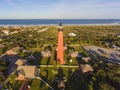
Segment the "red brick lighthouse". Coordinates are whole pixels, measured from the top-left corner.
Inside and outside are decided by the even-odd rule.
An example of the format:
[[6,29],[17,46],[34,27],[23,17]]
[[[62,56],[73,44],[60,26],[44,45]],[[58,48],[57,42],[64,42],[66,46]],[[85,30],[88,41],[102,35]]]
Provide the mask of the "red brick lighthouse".
[[64,52],[63,39],[63,30],[62,23],[59,24],[58,33],[58,41],[57,54],[57,60],[61,63],[59,64],[64,64]]

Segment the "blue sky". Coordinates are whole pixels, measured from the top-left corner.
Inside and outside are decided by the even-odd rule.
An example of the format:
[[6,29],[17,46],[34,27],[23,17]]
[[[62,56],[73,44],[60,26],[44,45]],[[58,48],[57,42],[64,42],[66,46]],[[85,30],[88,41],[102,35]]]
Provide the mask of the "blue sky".
[[102,19],[120,19],[120,0],[0,0],[0,19],[97,19],[95,18]]

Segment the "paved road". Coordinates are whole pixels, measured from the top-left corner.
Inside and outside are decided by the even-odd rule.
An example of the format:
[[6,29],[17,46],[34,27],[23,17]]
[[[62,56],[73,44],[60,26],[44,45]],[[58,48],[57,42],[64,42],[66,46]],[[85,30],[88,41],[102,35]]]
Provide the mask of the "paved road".
[[68,45],[66,46],[70,46],[77,47],[81,45],[77,44],[70,44],[72,45]]
[[[78,68],[80,66],[74,66],[62,65],[57,65],[57,67],[70,68]],[[47,67],[55,67],[52,65],[34,65],[34,66]]]

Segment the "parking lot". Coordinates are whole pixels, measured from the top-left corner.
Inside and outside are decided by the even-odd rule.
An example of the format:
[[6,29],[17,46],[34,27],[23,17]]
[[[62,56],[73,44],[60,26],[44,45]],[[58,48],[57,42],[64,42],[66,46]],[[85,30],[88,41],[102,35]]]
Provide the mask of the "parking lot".
[[96,55],[97,57],[102,56],[106,57],[106,59],[112,62],[119,63],[120,65],[120,51],[117,51],[110,49],[103,48],[95,46],[84,46],[84,50],[85,49],[90,53]]

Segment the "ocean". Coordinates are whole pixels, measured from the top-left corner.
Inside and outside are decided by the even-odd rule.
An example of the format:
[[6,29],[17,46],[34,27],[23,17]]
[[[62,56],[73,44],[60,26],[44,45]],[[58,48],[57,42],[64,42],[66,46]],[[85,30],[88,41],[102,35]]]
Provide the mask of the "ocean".
[[120,24],[120,19],[0,19],[0,25],[55,25],[59,23],[60,22],[64,23],[63,24],[69,25],[73,25],[76,24],[74,25],[79,24],[77,25],[82,24]]

